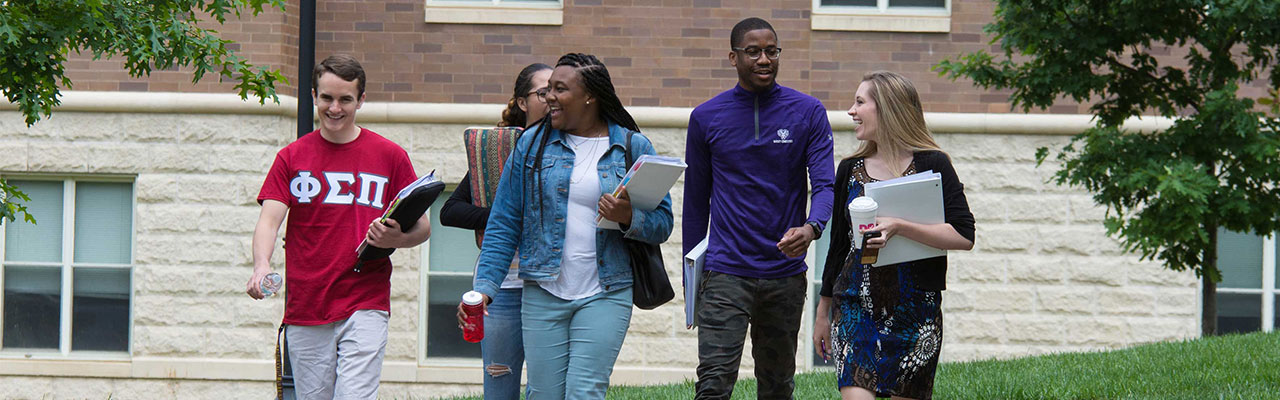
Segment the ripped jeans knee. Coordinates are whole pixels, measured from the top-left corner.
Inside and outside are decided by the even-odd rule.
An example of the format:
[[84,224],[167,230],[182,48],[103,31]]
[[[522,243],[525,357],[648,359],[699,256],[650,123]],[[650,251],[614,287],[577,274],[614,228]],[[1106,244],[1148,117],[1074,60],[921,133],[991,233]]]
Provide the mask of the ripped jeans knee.
[[497,363],[493,363],[486,366],[485,370],[491,377],[495,378],[507,375],[512,372],[510,367],[506,365]]

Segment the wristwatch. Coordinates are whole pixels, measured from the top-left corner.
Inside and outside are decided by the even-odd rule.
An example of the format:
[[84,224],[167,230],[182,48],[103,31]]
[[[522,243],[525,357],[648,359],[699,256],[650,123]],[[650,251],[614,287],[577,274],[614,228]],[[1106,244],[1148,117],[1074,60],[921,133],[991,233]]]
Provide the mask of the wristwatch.
[[822,235],[823,229],[819,223],[814,221],[810,221],[805,223],[814,229],[812,230],[815,232],[815,236],[813,240],[818,240]]

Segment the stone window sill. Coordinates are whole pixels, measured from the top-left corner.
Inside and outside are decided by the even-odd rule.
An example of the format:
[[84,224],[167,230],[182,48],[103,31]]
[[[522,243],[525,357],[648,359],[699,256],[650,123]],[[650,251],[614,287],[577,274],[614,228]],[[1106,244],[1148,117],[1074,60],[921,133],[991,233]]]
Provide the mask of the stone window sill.
[[535,5],[461,5],[434,3],[428,3],[425,8],[425,23],[460,24],[491,24],[514,25],[563,25],[563,10],[560,4],[556,3],[544,6]]
[[882,12],[870,7],[867,11],[838,9],[832,10],[817,9],[812,13],[811,22],[811,30],[844,31],[910,32],[935,33],[950,33],[951,17],[949,10],[893,10]]

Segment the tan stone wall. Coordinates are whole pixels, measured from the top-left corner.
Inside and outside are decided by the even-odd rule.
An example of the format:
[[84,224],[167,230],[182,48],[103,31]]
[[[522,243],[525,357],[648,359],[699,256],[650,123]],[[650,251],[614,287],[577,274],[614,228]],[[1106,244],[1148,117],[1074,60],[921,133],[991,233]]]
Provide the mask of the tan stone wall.
[[[259,209],[253,200],[276,151],[294,139],[293,116],[264,113],[226,114],[103,113],[60,111],[33,128],[26,128],[17,112],[0,111],[0,173],[83,174],[107,173],[136,175],[137,209],[132,360],[116,361],[24,360],[20,354],[0,354],[0,398],[52,397],[57,398],[240,398],[270,395],[271,353],[283,304],[278,298],[255,302],[242,293],[251,269],[250,237]],[[1092,204],[1087,193],[1046,183],[1054,168],[1033,166],[1036,146],[1060,147],[1067,137],[1029,132],[1018,134],[965,133],[965,115],[948,115],[936,134],[941,145],[951,153],[977,220],[977,244],[972,252],[952,252],[944,307],[946,320],[943,360],[953,361],[1123,347],[1138,343],[1194,337],[1198,331],[1196,283],[1190,274],[1174,274],[1122,252],[1113,240],[1103,237],[1102,210]],[[421,251],[396,251],[384,398],[416,398],[478,390],[479,369],[431,360],[420,361]],[[683,328],[683,304],[678,301],[653,311],[636,311],[614,377],[614,383],[670,382],[692,377],[696,361],[696,334]],[[362,124],[405,146],[419,172],[437,169],[445,181],[456,183],[466,170],[459,135],[464,126],[492,123],[384,122]],[[662,154],[683,156],[683,127],[644,128]],[[679,286],[681,189],[672,191],[677,227],[664,249],[673,282]],[[852,153],[856,144],[843,121],[834,121],[837,128],[836,158]],[[807,315],[801,349],[808,349]],[[744,375],[748,375],[753,361],[744,356]],[[432,104],[403,104],[408,108],[432,108]],[[650,121],[638,113],[642,128]]]

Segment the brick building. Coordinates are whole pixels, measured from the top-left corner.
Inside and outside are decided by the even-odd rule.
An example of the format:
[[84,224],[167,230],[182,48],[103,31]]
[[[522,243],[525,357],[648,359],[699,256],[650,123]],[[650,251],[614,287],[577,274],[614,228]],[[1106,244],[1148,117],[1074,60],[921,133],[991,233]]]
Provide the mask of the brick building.
[[[607,64],[621,98],[663,155],[682,156],[689,109],[737,82],[727,59],[729,29],[742,17],[762,16],[776,27],[784,50],[778,81],[823,100],[836,132],[836,158],[847,156],[857,145],[846,110],[862,73],[880,68],[899,72],[916,81],[931,129],[953,158],[977,218],[978,238],[974,251],[953,253],[944,304],[946,321],[943,362],[1113,348],[1197,336],[1200,298],[1193,275],[1169,272],[1125,253],[1103,232],[1102,214],[1084,191],[1045,183],[1055,166],[1034,167],[1037,146],[1059,147],[1090,123],[1083,106],[1068,102],[1029,114],[1010,112],[1006,94],[939,77],[929,68],[940,60],[991,46],[981,27],[991,20],[994,3],[980,0],[920,0],[898,8],[898,0],[727,0],[318,1],[316,57],[348,52],[363,61],[368,74],[368,101],[356,121],[406,147],[419,174],[434,169],[453,187],[466,171],[460,133],[465,126],[494,124],[510,93],[516,72],[531,62],[549,63],[569,51],[596,54]],[[215,76],[193,85],[187,70],[158,71],[146,79],[129,78],[116,61],[77,56],[67,63],[74,86],[52,118],[27,128],[13,106],[0,106],[0,173],[32,194],[39,225],[6,224],[0,231],[4,312],[0,348],[0,398],[238,398],[270,395],[273,375],[272,351],[283,304],[278,298],[255,302],[242,293],[251,270],[250,237],[260,207],[253,200],[276,151],[295,138],[296,97],[284,96],[278,106],[239,101]],[[436,226],[428,244],[395,253],[390,334],[381,392],[385,398],[423,398],[479,391],[479,347],[463,343],[452,320],[458,296],[469,284],[475,249],[469,232]],[[670,382],[694,377],[697,334],[684,328],[680,299],[654,311],[636,311],[612,382],[619,384]],[[1242,247],[1238,285],[1224,285],[1223,316],[1271,328],[1276,283],[1274,240],[1234,235],[1225,245]],[[299,9],[293,1],[284,9],[218,27],[254,63],[279,68],[296,83]],[[808,339],[826,241],[811,249],[811,287],[798,360],[802,369],[822,368]],[[678,228],[664,248],[673,282],[678,284],[680,187],[672,190]],[[1147,118],[1132,125],[1140,130],[1167,126],[1167,121]],[[22,300],[47,309],[46,313],[21,313]]]

